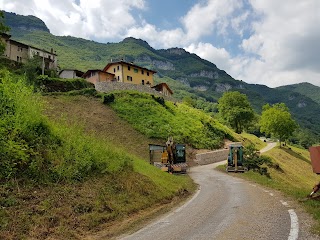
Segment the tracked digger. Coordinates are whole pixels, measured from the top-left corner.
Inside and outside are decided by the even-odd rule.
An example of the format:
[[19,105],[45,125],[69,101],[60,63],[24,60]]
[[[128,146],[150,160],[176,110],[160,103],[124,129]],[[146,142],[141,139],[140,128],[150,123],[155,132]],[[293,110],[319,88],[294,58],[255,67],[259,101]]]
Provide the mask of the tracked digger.
[[188,166],[186,162],[186,145],[184,144],[175,144],[172,137],[169,137],[166,143],[166,145],[159,145],[149,144],[150,163],[164,171],[171,173],[186,173],[188,169]]
[[247,168],[245,168],[243,163],[244,159],[243,152],[243,145],[240,143],[231,143],[229,146],[229,151],[228,155],[226,171],[229,172],[243,172],[247,171]]

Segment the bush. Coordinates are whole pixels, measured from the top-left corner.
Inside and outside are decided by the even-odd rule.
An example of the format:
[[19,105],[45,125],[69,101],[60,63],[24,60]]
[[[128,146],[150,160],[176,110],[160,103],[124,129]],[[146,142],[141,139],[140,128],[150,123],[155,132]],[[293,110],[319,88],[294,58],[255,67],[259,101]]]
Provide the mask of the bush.
[[244,166],[247,167],[249,171],[250,170],[256,171],[263,175],[269,176],[268,170],[267,167],[263,166],[264,165],[268,166],[272,166],[272,161],[270,157],[264,156],[260,156],[258,152],[253,144],[251,144],[244,149],[244,159],[245,157]]
[[55,78],[51,78],[45,75],[43,77],[42,75],[37,77],[35,86],[40,89],[43,92],[66,92],[74,90],[79,90],[87,88],[94,88],[93,84],[83,79],[67,79]]
[[105,104],[109,104],[113,102],[114,102],[115,98],[114,94],[110,93],[112,94],[106,94],[102,96],[102,102]]

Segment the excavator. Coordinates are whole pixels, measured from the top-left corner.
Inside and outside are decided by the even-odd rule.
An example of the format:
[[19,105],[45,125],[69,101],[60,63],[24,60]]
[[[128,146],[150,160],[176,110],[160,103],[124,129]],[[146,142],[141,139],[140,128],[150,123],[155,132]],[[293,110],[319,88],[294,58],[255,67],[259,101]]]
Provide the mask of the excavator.
[[226,172],[244,172],[247,170],[243,165],[244,158],[243,157],[243,145],[240,143],[231,143],[229,146],[229,152],[227,162]]
[[186,162],[186,145],[184,144],[175,144],[173,140],[173,137],[169,137],[167,141],[165,146],[163,145],[159,145],[149,144],[150,163],[164,171],[171,173],[186,173],[188,169],[188,166]]

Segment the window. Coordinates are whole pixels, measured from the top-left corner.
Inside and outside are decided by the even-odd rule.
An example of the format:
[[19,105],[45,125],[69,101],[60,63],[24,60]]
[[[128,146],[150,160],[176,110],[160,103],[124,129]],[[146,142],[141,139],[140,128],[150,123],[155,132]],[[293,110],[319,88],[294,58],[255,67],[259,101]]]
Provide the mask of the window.
[[118,64],[117,68],[118,72],[120,70],[120,66]]
[[132,81],[132,77],[131,76],[127,76],[127,80],[130,81]]
[[117,80],[120,81],[120,77],[118,76],[117,75]]
[[147,76],[149,76],[149,72],[147,72]]
[[114,72],[116,72],[116,68],[114,68]]
[[129,65],[128,68],[129,72],[131,69],[131,67]]
[[144,85],[145,84],[143,79],[142,81],[142,85]]
[[19,62],[19,56],[17,56],[17,62]]
[[134,68],[134,72],[137,73],[138,73],[138,69]]
[[144,74],[144,70],[141,70],[141,73]]

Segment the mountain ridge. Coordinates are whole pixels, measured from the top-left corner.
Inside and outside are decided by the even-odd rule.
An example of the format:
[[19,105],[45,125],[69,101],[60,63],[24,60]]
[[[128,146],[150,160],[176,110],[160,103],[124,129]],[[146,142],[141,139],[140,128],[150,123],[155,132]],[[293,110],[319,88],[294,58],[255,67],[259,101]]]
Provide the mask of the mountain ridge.
[[320,138],[320,124],[315,121],[315,119],[320,119],[320,105],[305,93],[297,92],[287,88],[270,88],[264,85],[247,83],[241,80],[236,80],[226,72],[220,69],[213,63],[201,58],[195,54],[187,52],[186,50],[181,48],[157,49],[152,48],[145,40],[129,37],[124,39],[118,43],[100,43],[70,36],[54,36],[50,32],[39,30],[17,30],[20,26],[11,25],[12,34],[13,38],[24,43],[37,46],[43,48],[52,48],[57,51],[59,61],[61,68],[76,69],[85,71],[88,69],[102,69],[108,62],[122,59],[128,62],[133,62],[138,65],[157,71],[156,82],[164,81],[168,83],[175,93],[176,97],[181,99],[187,96],[204,99],[210,102],[216,102],[222,95],[226,91],[238,91],[247,95],[256,112],[260,113],[263,105],[267,103],[272,104],[279,102],[284,102],[302,127],[308,129]]

